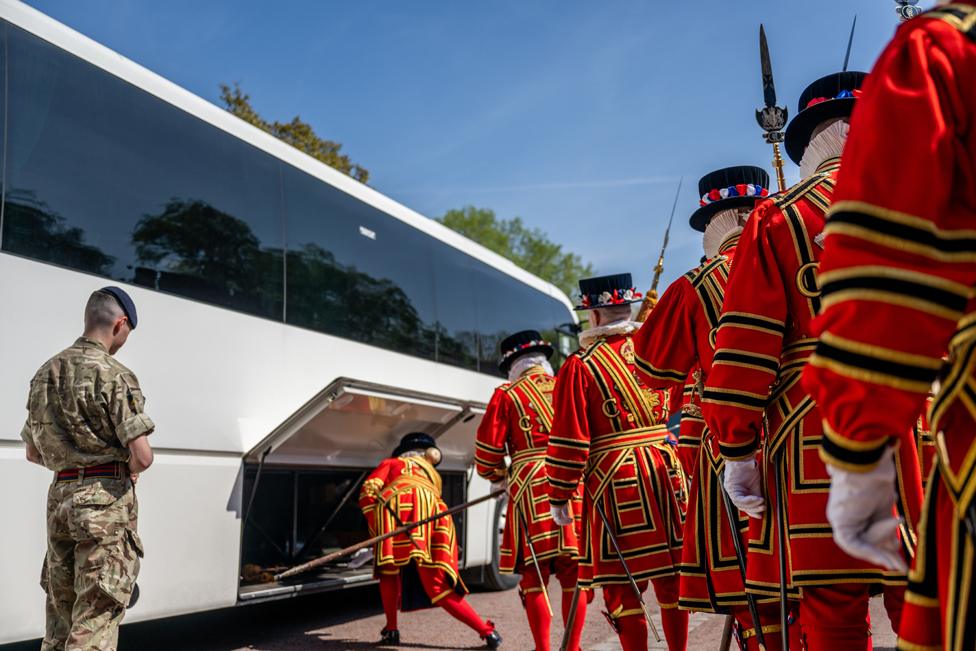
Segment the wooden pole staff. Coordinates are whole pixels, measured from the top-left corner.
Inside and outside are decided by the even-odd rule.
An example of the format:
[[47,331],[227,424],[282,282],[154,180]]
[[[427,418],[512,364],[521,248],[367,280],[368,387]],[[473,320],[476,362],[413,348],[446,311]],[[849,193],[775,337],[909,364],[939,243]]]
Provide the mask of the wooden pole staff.
[[499,497],[506,492],[503,488],[489,494],[450,508],[422,520],[399,527],[384,534],[381,534],[292,568],[274,576],[274,580],[277,581],[297,575],[327,564],[335,560],[354,553],[359,550],[369,547],[384,540],[410,531],[418,527],[465,510],[480,503]]

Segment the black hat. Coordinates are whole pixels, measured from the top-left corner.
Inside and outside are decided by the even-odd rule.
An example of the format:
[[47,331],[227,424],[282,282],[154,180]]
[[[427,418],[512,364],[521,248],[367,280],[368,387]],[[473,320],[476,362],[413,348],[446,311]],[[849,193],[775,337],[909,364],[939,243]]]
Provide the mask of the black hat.
[[129,295],[122,289],[116,286],[107,286],[99,290],[99,292],[108,294],[114,297],[124,312],[129,322],[131,329],[135,329],[137,325],[137,314],[135,304]]
[[397,457],[404,453],[415,450],[426,450],[429,448],[437,448],[437,444],[433,437],[423,432],[412,432],[403,436],[391,455],[391,457]]
[[630,273],[625,273],[582,279],[578,283],[581,296],[581,303],[574,309],[579,310],[585,310],[629,304],[642,300],[642,294],[636,291]]
[[853,71],[848,71],[828,75],[810,84],[802,93],[798,105],[798,112],[788,126],[785,133],[785,147],[789,156],[795,163],[799,164],[817,126],[829,119],[849,117],[853,110],[856,98],[860,95],[860,88],[868,73]]
[[768,196],[769,176],[764,169],[753,166],[733,166],[711,172],[702,177],[699,183],[700,207],[691,215],[690,224],[693,229],[703,232],[712,216],[721,211],[742,206],[753,207],[758,199]]
[[502,373],[506,373],[514,361],[522,355],[535,352],[543,352],[547,358],[551,357],[554,351],[553,347],[537,330],[525,330],[513,334],[503,340],[500,345],[500,355],[498,366]]

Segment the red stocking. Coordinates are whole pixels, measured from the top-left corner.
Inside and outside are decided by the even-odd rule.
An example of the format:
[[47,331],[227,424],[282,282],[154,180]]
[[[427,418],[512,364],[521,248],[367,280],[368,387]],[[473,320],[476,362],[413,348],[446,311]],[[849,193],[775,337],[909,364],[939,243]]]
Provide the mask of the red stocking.
[[651,581],[658,602],[661,608],[661,614],[665,637],[667,641],[669,651],[685,651],[687,647],[688,631],[688,612],[677,609],[679,580],[677,576],[668,576],[660,578]]
[[[592,598],[592,590],[581,591],[578,599],[574,621],[573,629],[567,644],[567,651],[580,651],[580,643],[587,610],[588,596]],[[573,595],[573,591],[568,591],[564,590],[562,593],[562,615],[564,627],[567,623]]]
[[687,647],[688,631],[688,621],[689,615],[688,611],[680,610],[676,608],[661,609],[662,622],[664,631],[664,635],[667,641],[669,651],[686,651]]
[[437,602],[437,605],[441,607],[456,619],[460,621],[474,630],[482,637],[489,635],[494,629],[493,625],[482,620],[477,613],[469,603],[453,591],[445,597]]
[[398,621],[397,616],[400,602],[401,590],[400,574],[380,574],[379,579],[379,584],[381,599],[386,619],[386,630],[397,630],[398,626]]
[[539,589],[533,589],[523,595],[526,613],[535,645],[535,651],[550,651],[550,633],[551,619],[543,592]]
[[648,651],[648,627],[645,618],[641,615],[627,615],[616,620],[619,638],[621,645],[623,651]]

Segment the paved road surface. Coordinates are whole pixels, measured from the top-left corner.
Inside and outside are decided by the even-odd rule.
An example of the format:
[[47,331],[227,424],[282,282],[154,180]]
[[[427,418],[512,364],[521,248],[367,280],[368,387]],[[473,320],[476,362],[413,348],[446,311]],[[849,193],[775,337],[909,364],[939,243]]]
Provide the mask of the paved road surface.
[[[376,588],[369,586],[346,591],[144,623],[123,626],[119,648],[123,651],[336,651],[372,649],[384,622]],[[452,651],[483,648],[478,637],[437,609],[403,615],[400,624],[403,648],[436,651]],[[516,592],[501,593],[476,593],[468,597],[481,615],[495,622],[504,638],[504,651],[525,651],[534,649]],[[621,648],[600,612],[603,600],[598,595],[588,611],[583,646],[586,651],[610,651]],[[693,614],[691,618],[689,650],[713,651],[718,648],[724,618],[715,615]],[[872,601],[872,618],[875,623],[874,650],[893,649],[894,639],[879,600]],[[37,651],[36,643],[0,646],[0,651]],[[660,628],[657,606],[649,589],[648,605]],[[562,627],[554,624],[552,648],[558,648]],[[651,649],[666,649],[665,645],[652,644]]]

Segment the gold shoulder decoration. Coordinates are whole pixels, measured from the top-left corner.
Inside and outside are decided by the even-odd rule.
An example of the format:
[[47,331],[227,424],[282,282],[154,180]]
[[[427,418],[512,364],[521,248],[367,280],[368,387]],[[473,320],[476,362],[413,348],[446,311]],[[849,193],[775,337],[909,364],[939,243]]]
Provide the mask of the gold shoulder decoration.
[[635,352],[633,343],[631,338],[627,337],[623,344],[621,345],[620,352],[621,357],[629,364],[634,364],[635,360]]

